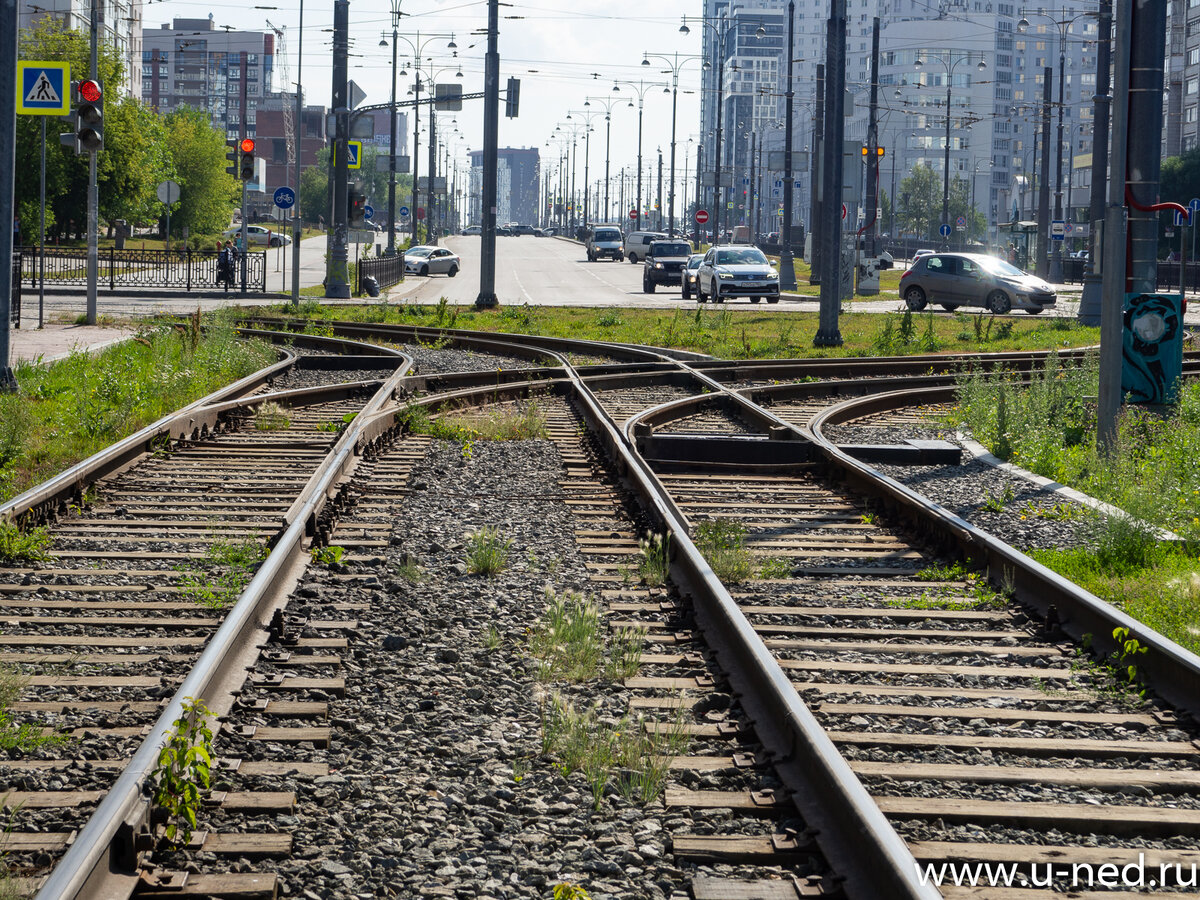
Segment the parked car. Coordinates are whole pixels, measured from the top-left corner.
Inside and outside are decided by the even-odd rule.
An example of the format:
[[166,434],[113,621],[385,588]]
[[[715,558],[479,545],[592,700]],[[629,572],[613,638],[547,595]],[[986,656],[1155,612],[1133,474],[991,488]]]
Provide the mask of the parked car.
[[463,229],[462,234],[465,235],[482,235],[482,227],[479,225],[468,225]]
[[982,254],[956,253],[932,253],[921,257],[901,277],[900,292],[909,310],[920,311],[930,302],[937,303],[947,310],[952,311],[962,306],[983,307],[996,314],[1004,314],[1015,308],[1035,315],[1056,305],[1056,294],[1046,282],[996,257]]
[[557,228],[552,226],[543,227],[540,231],[542,236],[548,237],[552,237],[557,235]]
[[[247,225],[247,245],[251,247],[258,245],[274,247],[285,246],[291,244],[291,239],[279,229],[269,229],[260,225]],[[223,232],[222,240],[227,239],[237,241],[241,233],[241,225],[236,225]]]
[[703,260],[705,254],[700,253],[696,253],[689,256],[683,272],[683,276],[681,280],[681,295],[683,300],[689,300],[696,291],[697,277],[697,272],[700,264]]
[[639,232],[631,233],[625,237],[624,244],[626,257],[630,262],[635,264],[640,260],[645,258],[646,252],[650,243],[656,240],[666,239],[667,235],[659,232]]
[[706,253],[697,270],[697,298],[700,303],[710,299],[717,304],[731,297],[746,296],[755,304],[765,296],[771,304],[779,301],[779,271],[772,267],[764,254],[758,248],[741,245],[711,247]]
[[918,249],[914,254],[912,258],[912,262],[915,263],[919,259],[924,256],[932,254],[935,252],[933,249]]
[[647,249],[643,269],[642,289],[644,293],[653,293],[657,285],[670,285],[681,284],[683,269],[690,254],[690,246],[686,241],[669,239],[651,242]]
[[514,235],[534,235],[538,232],[532,225],[517,224],[510,227],[512,232]]
[[444,274],[454,278],[462,264],[459,257],[448,249],[442,247],[421,245],[406,250],[404,255],[405,271],[424,276],[434,274]]
[[595,225],[586,236],[585,247],[588,260],[593,262],[605,256],[619,262],[623,257],[623,243],[620,228],[614,225]]

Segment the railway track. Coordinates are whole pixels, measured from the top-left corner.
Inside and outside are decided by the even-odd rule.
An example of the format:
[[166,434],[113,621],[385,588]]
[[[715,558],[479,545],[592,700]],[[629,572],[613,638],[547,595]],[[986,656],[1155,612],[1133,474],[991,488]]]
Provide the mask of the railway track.
[[[17,713],[92,743],[85,759],[9,760],[10,806],[20,808],[4,849],[44,897],[87,896],[101,883],[144,896],[270,897],[310,890],[329,897],[359,884],[381,896],[524,895],[553,883],[535,861],[548,835],[569,845],[572,826],[623,863],[567,868],[566,876],[613,887],[644,872],[662,897],[935,897],[925,866],[1004,865],[1011,888],[943,885],[941,896],[1025,899],[1101,878],[1101,866],[1138,861],[1182,889],[1193,857],[1197,771],[1195,658],[1101,605],[875,473],[862,460],[943,458],[946,446],[834,445],[823,432],[848,421],[859,434],[915,423],[949,396],[953,362],[875,362],[866,379],[845,380],[845,363],[727,364],[669,357],[650,348],[499,338],[423,330],[337,326],[345,336],[427,344],[420,371],[360,400],[306,387],[282,395],[297,413],[285,432],[247,432],[253,399],[225,401],[167,432],[195,440],[102,481],[99,503],[55,523],[55,566],[0,573],[0,599],[16,616],[0,640],[14,665],[94,670],[37,674]],[[611,790],[606,801],[643,823],[631,846],[569,809],[532,844],[522,830],[501,840],[520,768],[542,759],[529,733],[478,742],[460,710],[512,703],[513,668],[529,650],[518,625],[544,606],[514,587],[543,579],[600,599],[605,630],[643,635],[639,662],[602,703],[610,716],[687,745],[672,756],[661,797],[636,816]],[[141,794],[164,727],[183,701],[177,686],[209,701],[219,715],[217,783],[196,836],[183,848],[155,841]],[[458,451],[402,429],[396,418],[403,394],[435,411],[470,403],[496,410],[537,397],[553,453],[538,464],[559,478],[525,483],[500,450],[481,454],[502,475],[471,491],[472,442]],[[276,546],[238,603],[244,634],[187,600],[186,570],[217,544],[258,538]],[[506,523],[530,557],[501,592],[459,570],[463,546],[446,532],[493,519]],[[1085,632],[1103,653],[1114,624],[1131,625],[1148,650],[1144,675],[1166,698],[1140,705],[1074,649]],[[376,753],[390,741],[366,712],[390,694],[369,672],[407,673],[439,688],[415,706],[404,692],[390,695],[400,757],[390,765]],[[641,584],[639,539],[649,530],[671,534],[670,584]],[[500,623],[493,654],[464,649],[440,636],[469,630],[479,607]],[[437,636],[392,634],[409,604],[430,607]],[[490,354],[475,372],[439,372],[439,349]],[[403,794],[408,826],[389,836],[377,808]],[[570,528],[553,571],[535,560],[552,532]],[[344,558],[304,568],[309,539],[345,552]],[[437,600],[412,572],[424,568],[464,600]],[[40,516],[62,506],[63,486],[24,501]],[[64,851],[88,862],[88,870],[45,874]],[[512,880],[480,877],[490,853],[510,864]],[[432,774],[445,760],[462,771],[457,791]],[[497,812],[481,833],[467,811],[473,801]],[[433,518],[439,531],[414,539],[403,523]],[[545,716],[545,693],[541,707],[517,704],[513,722]],[[991,570],[993,583],[954,563],[966,556]],[[210,654],[231,664],[196,676]],[[465,655],[488,677],[459,673]],[[426,782],[405,776],[407,757]],[[369,834],[390,850],[364,849]]]

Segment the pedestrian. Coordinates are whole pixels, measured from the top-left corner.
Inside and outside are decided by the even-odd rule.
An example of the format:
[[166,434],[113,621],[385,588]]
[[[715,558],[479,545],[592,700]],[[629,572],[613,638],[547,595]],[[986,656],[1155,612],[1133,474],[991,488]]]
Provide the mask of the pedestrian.
[[218,254],[217,273],[217,280],[224,283],[227,294],[234,279],[236,252],[231,240],[227,239]]

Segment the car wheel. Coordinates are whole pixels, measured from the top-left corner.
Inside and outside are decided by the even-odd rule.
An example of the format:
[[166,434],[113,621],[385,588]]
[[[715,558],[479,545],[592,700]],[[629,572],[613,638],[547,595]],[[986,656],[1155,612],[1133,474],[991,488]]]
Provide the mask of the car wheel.
[[681,298],[684,300],[690,300],[690,292],[686,284],[681,287]]
[[637,264],[638,260],[636,254],[632,253],[628,257],[630,264]]
[[429,272],[429,268],[428,265],[422,265],[419,270],[418,274],[421,276],[428,276]]
[[653,293],[653,287],[647,279],[643,276],[642,289],[643,293]]
[[777,304],[779,301],[779,296],[769,297],[767,302],[770,304]]
[[948,312],[955,312],[959,308],[959,304],[947,303],[940,303],[943,309]]
[[281,241],[278,237],[273,237],[269,242],[269,247],[281,247]]
[[1007,313],[1011,310],[1011,301],[1007,294],[1002,290],[997,289],[991,292],[988,296],[986,302],[987,309],[993,313],[999,315]]
[[725,302],[725,300],[721,295],[719,285],[714,282],[711,295],[712,299],[712,302],[720,304]]
[[1032,305],[1026,309],[1026,312],[1031,315],[1039,315],[1044,311],[1045,307],[1037,305]]
[[447,273],[448,277],[452,278],[455,277],[458,271],[458,266],[451,266]]
[[761,298],[762,297],[750,297],[749,299],[752,304],[756,304],[760,302]]
[[908,309],[915,312],[924,309],[927,304],[927,300],[923,291],[920,287],[914,286],[908,289],[905,294],[905,301]]
[[587,258],[589,262],[594,262],[596,261],[594,256],[590,252],[587,254]]

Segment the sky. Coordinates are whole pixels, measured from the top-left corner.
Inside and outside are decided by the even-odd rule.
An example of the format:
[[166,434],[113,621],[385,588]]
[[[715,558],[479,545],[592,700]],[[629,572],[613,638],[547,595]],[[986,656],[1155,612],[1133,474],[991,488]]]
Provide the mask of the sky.
[[[636,164],[638,131],[637,90],[624,84],[614,93],[614,81],[644,81],[643,128],[643,171],[657,164],[657,149],[661,146],[667,178],[671,130],[671,75],[660,59],[642,66],[643,52],[681,59],[676,136],[678,177],[682,179],[688,136],[698,136],[700,60],[685,58],[700,53],[703,27],[692,26],[689,36],[679,33],[683,15],[701,12],[700,0],[672,0],[651,4],[629,0],[512,0],[500,4],[499,51],[502,89],[510,75],[521,79],[519,118],[505,118],[501,100],[500,147],[536,147],[553,167],[561,154],[560,144],[551,142],[557,125],[580,126],[576,177],[582,186],[584,155],[584,112],[595,110],[588,156],[590,182],[603,176],[605,136],[604,107],[588,98],[620,98],[612,108],[611,172]],[[487,0],[401,0],[400,63],[409,60],[408,76],[397,80],[397,98],[405,98],[412,83],[412,50],[403,39],[420,40],[424,69],[432,66],[440,81],[459,81],[465,93],[482,92],[487,18]],[[268,23],[285,30],[290,81],[295,82],[300,15],[300,0],[257,0],[257,5],[148,0],[144,8],[145,27],[154,28],[174,18],[213,18],[217,27],[228,25],[241,30],[267,30]],[[367,92],[366,104],[387,103],[391,88],[391,47],[378,46],[382,36],[391,44],[391,5],[389,0],[352,0],[350,7],[350,78]],[[304,5],[302,81],[307,102],[328,105],[331,92],[332,1]],[[438,114],[439,135],[447,135],[446,121],[453,116],[462,137],[452,139],[459,158],[482,147],[483,103],[465,100],[462,112]],[[275,88],[282,84],[282,65],[276,59]],[[458,51],[447,50],[448,37],[429,37],[453,34]]]

